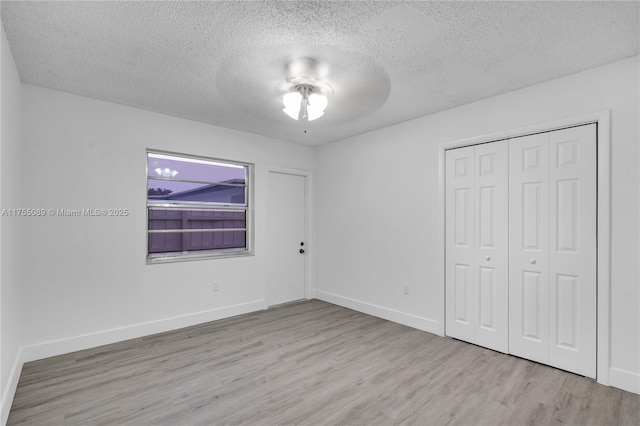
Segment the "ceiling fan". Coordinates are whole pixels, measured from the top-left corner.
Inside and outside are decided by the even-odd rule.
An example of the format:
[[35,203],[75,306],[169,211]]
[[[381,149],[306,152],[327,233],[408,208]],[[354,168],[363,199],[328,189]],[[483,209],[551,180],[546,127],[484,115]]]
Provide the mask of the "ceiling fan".
[[283,112],[295,120],[312,121],[322,116],[328,105],[328,99],[334,95],[333,87],[327,82],[328,66],[313,58],[307,57],[301,57],[293,60],[286,65],[286,79],[276,84],[276,93],[282,96],[283,106]]

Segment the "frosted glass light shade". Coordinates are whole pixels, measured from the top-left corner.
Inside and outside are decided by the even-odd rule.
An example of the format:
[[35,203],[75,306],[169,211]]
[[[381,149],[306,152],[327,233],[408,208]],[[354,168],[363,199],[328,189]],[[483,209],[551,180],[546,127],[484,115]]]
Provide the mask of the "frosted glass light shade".
[[[312,93],[308,97],[304,97],[300,92],[291,92],[285,94],[283,97],[284,112],[290,117],[297,120],[306,118],[308,121],[312,121],[322,116],[328,104],[327,97],[319,94]],[[302,108],[302,102],[306,102],[306,108]],[[300,117],[302,109],[303,116]]]
[[322,95],[316,94],[311,94],[308,99],[307,114],[308,112],[308,120],[312,121],[322,116],[328,104],[327,97]]
[[286,93],[283,97],[284,112],[293,119],[298,120],[301,107],[301,102],[303,98],[299,92],[289,92],[291,93]]

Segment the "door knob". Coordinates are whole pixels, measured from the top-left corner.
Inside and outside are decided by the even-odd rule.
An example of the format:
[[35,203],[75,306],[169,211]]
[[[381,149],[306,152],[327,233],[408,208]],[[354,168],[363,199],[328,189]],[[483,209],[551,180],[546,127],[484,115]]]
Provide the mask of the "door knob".
[[305,253],[305,250],[301,248],[299,251],[301,254]]
[[487,261],[491,260],[491,257],[489,256],[485,256],[485,258]]
[[529,262],[532,264],[536,264],[536,260],[534,259],[529,259]]

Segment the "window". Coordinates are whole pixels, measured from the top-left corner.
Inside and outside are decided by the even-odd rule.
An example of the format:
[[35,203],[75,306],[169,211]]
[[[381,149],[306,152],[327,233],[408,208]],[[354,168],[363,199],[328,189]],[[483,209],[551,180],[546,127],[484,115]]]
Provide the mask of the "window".
[[251,233],[252,218],[250,210],[252,165],[250,164],[161,152],[147,151],[147,263],[252,254]]

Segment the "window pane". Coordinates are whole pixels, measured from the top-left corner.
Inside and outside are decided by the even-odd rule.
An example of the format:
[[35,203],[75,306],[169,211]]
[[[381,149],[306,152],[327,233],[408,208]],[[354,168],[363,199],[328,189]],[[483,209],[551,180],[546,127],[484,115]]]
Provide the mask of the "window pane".
[[158,177],[170,178],[182,180],[192,180],[208,182],[219,182],[239,184],[246,184],[246,166],[217,162],[210,160],[195,159],[166,155],[162,154],[148,153],[148,162],[147,169],[149,178]]
[[204,184],[185,182],[177,182],[148,178],[148,202],[189,202],[212,203],[239,205],[246,205],[245,198],[246,187],[239,187],[211,184]]
[[208,210],[191,210],[169,209],[149,209],[148,214],[148,230],[155,230],[196,229],[217,229],[240,228],[246,228],[246,211]]
[[[202,257],[226,256],[230,254],[242,255],[251,254],[252,231],[248,227],[251,221],[249,178],[252,174],[252,165],[220,160],[161,153],[147,152],[147,213],[148,263],[178,260],[180,256],[195,252],[202,252]],[[162,204],[170,205],[169,209]]]
[[161,253],[168,253],[190,251],[212,250],[242,248],[246,248],[246,231],[233,231],[211,232],[205,231],[201,232],[169,233],[154,234],[156,233],[150,233],[148,239],[148,250],[150,254]]

